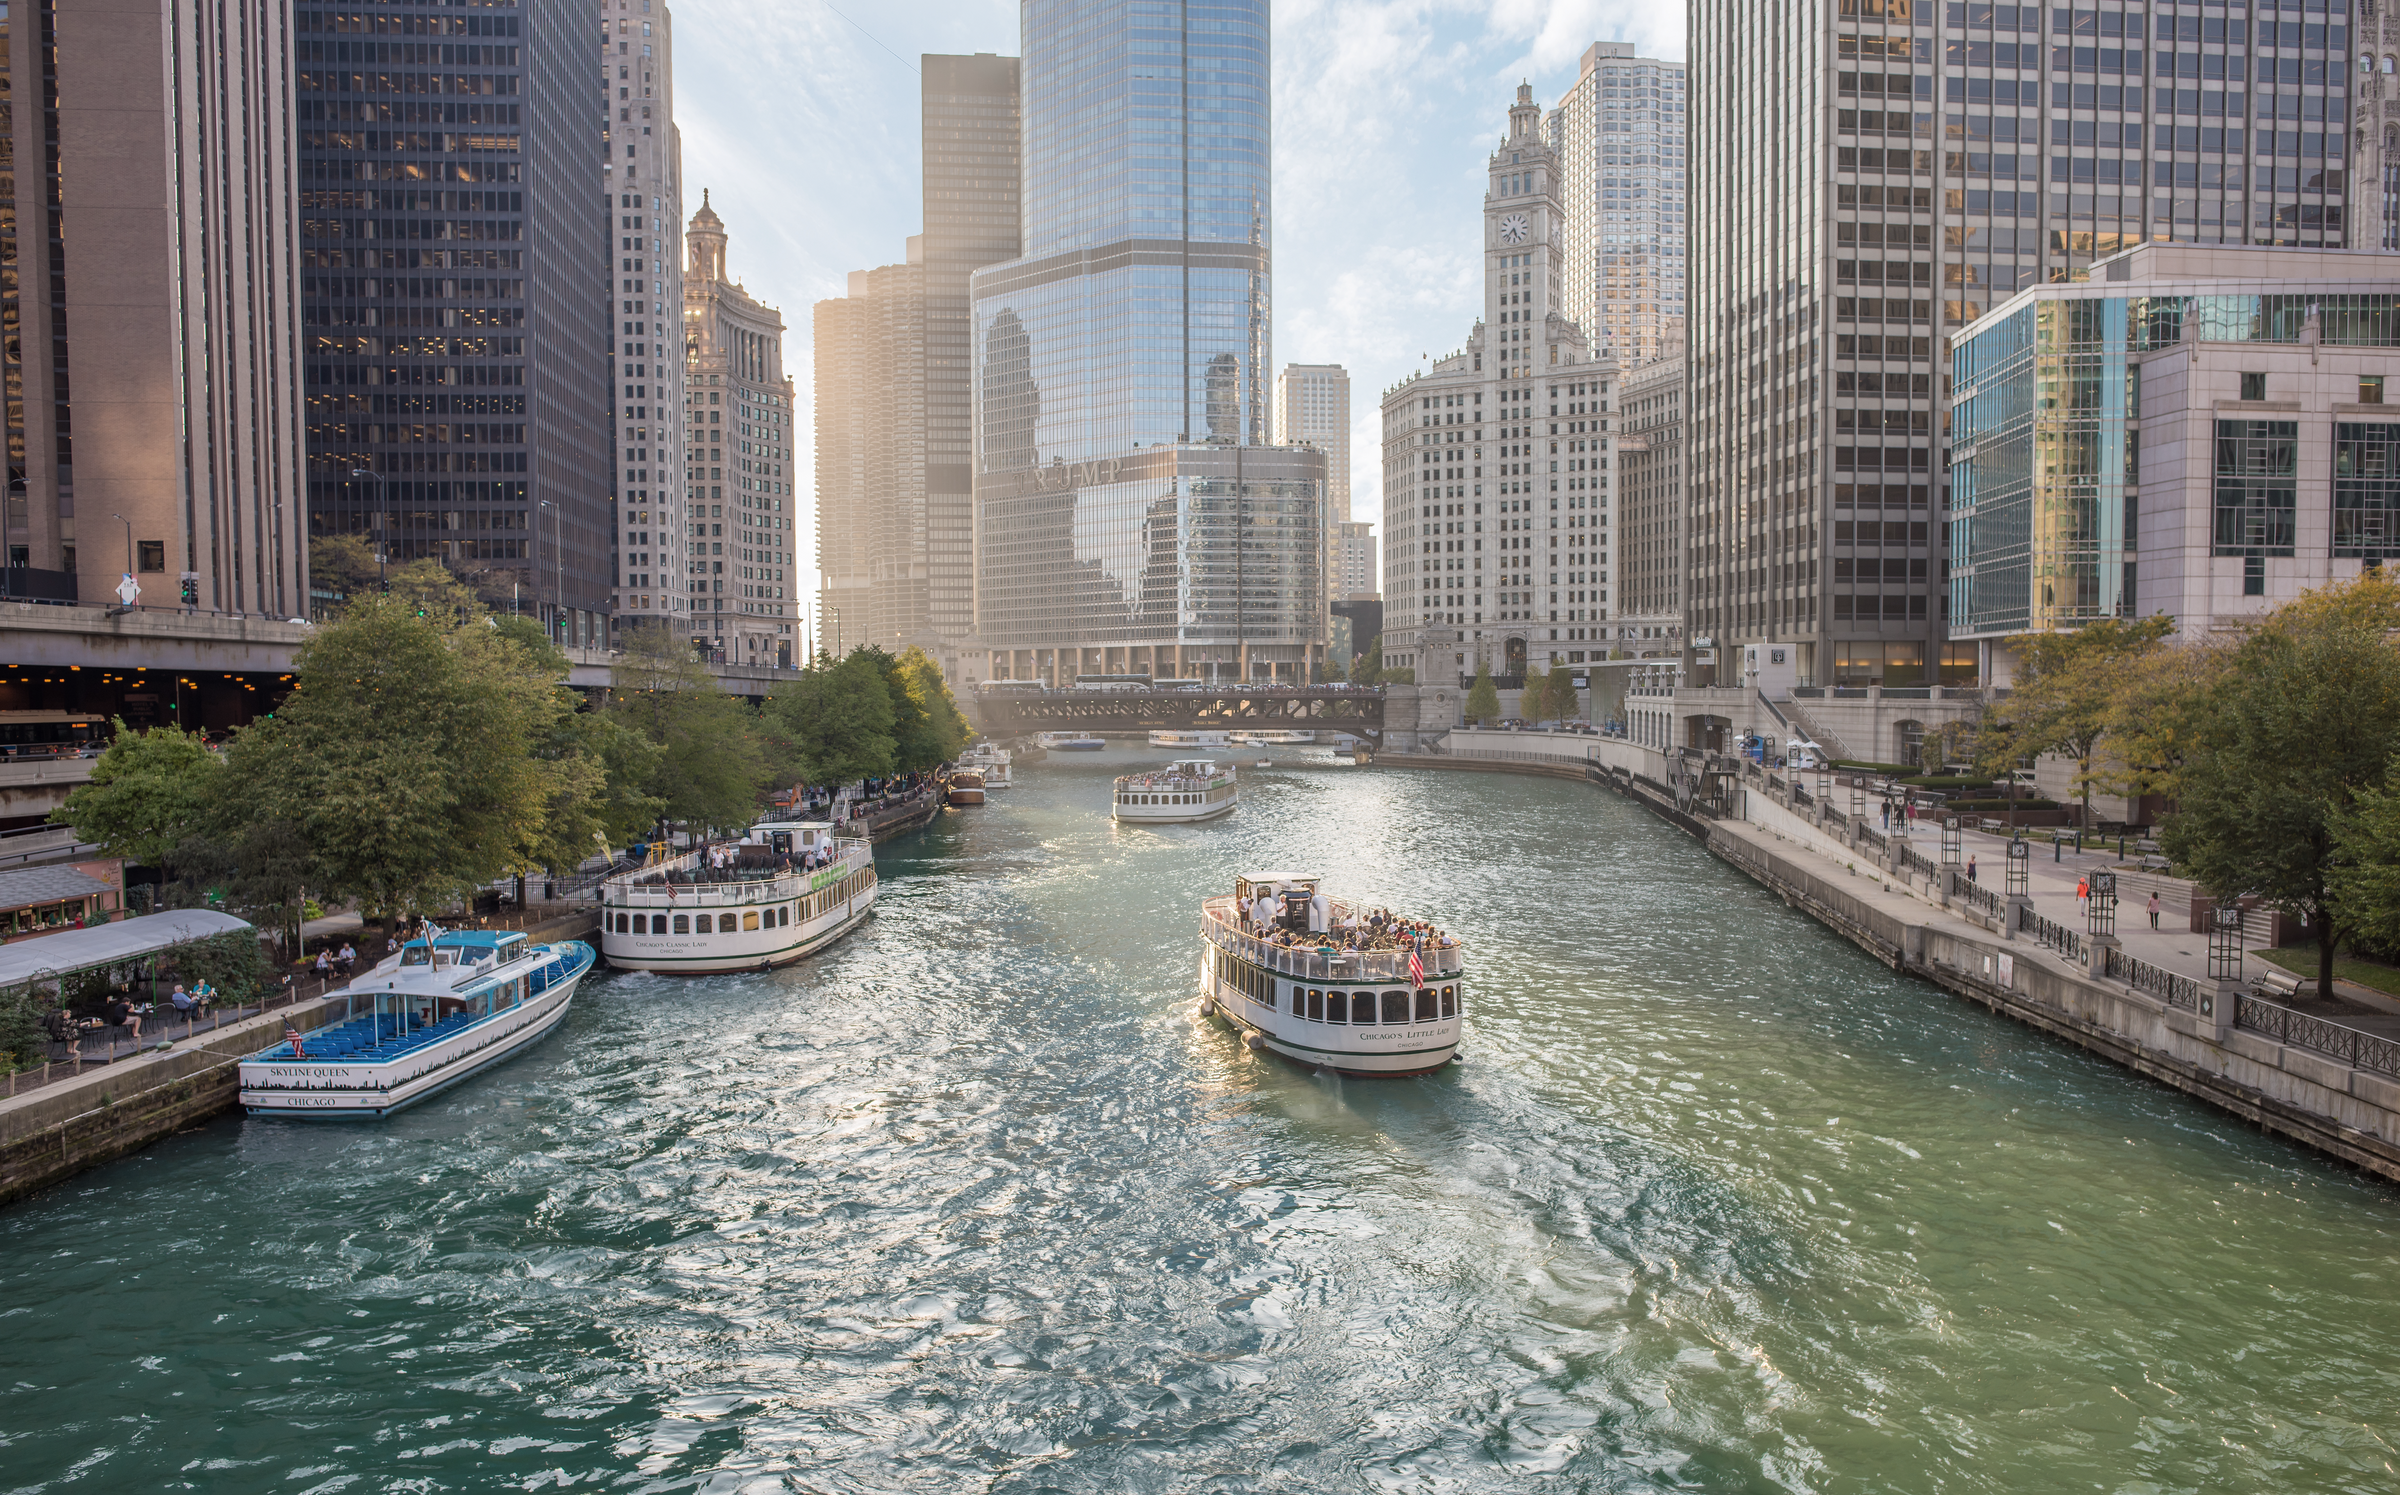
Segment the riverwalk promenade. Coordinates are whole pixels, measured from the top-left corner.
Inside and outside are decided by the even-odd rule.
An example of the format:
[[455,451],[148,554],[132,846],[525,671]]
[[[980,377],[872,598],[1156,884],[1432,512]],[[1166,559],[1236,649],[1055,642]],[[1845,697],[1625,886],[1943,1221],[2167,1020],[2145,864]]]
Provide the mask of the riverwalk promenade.
[[[2207,935],[2190,932],[2190,888],[2101,853],[2034,843],[2023,897],[2004,893],[2006,834],[1963,833],[1948,864],[1939,825],[1922,820],[1885,832],[1879,806],[1854,815],[1845,789],[1819,804],[1812,774],[1784,775],[1738,759],[1580,735],[1455,730],[1420,754],[1378,756],[1379,767],[1532,773],[1579,779],[1633,799],[1678,824],[1716,854],[1888,964],[2189,1093],[2278,1135],[2400,1182],[2400,1010],[2381,994],[2347,986],[2333,1002],[2261,995],[2247,981],[2272,968],[2249,954],[2266,935],[2264,920],[2252,918],[2239,981],[2210,975]],[[2094,939],[2075,889],[2080,877],[2105,866],[2121,874],[2114,936]],[[2151,890],[2161,893],[2160,929],[2151,931],[2146,909]]]

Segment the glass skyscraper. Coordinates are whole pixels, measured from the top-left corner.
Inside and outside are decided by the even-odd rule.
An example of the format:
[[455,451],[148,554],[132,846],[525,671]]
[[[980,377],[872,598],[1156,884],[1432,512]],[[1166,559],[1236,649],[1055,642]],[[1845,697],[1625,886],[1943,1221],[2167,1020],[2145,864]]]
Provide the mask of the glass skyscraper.
[[1946,641],[1945,340],[2025,285],[2080,280],[2095,261],[2148,241],[2331,247],[2376,243],[2379,228],[2354,216],[2349,174],[2350,7],[2338,0],[2243,4],[2158,0],[2059,6],[1832,0],[1795,13],[1740,0],[1701,0],[1691,9],[1693,216],[1709,230],[1695,237],[1691,265],[1687,635],[1694,649],[1789,641],[1802,686],[1904,686],[1975,678],[1975,651]]
[[1304,675],[1324,641],[1324,455],[1268,446],[1271,373],[1270,15],[1267,0],[1082,3],[1030,0],[1022,7],[1022,256],[976,271],[972,284],[976,434],[977,625],[998,676],[1128,671]]
[[1560,310],[1584,329],[1594,351],[1628,368],[1662,356],[1680,335],[1685,305],[1685,237],[1686,64],[1636,56],[1631,43],[1598,42],[1584,52],[1579,79],[1545,120],[1552,148],[1558,154],[1566,233]]

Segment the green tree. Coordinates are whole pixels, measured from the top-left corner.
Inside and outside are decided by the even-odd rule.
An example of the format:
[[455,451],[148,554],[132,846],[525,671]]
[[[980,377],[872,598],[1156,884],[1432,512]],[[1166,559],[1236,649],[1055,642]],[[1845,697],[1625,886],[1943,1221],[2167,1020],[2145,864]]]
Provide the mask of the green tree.
[[806,783],[832,788],[894,771],[899,747],[894,735],[894,706],[875,652],[861,648],[837,662],[823,655],[794,682],[778,686],[768,700],[767,712],[781,722],[795,744],[799,770]]
[[[688,648],[660,625],[644,625],[621,630],[621,657],[612,672],[610,718],[649,745],[653,755],[639,794],[658,805],[654,813],[676,823],[711,828],[748,826],[775,771],[759,731],[758,715],[744,702],[726,694]],[[607,747],[631,764],[631,745],[619,743]]]
[[1563,723],[1580,715],[1581,702],[1574,682],[1574,674],[1570,666],[1557,664],[1548,672],[1546,686],[1548,716]]
[[222,860],[226,905],[256,925],[274,931],[288,958],[301,954],[301,923],[307,889],[317,883],[319,868],[302,827],[284,819],[254,821],[240,828]]
[[2346,872],[2341,858],[2367,848],[2384,812],[2373,791],[2385,789],[2393,723],[2400,720],[2400,586],[2370,571],[2352,582],[2312,591],[2268,616],[2235,648],[2230,664],[2209,690],[2179,776],[2177,810],[2162,826],[2161,842],[2176,865],[2222,900],[2253,896],[2308,921],[2318,941],[2320,993],[2331,995],[2335,954],[2358,916],[2358,898],[2378,884],[2369,867]]
[[363,535],[336,535],[314,538],[309,543],[309,572],[312,583],[351,599],[377,590],[380,568],[377,553]]
[[221,792],[222,765],[198,733],[167,726],[134,733],[119,718],[111,744],[93,766],[90,781],[74,789],[49,819],[72,826],[79,837],[100,847],[106,854],[157,867],[169,850],[204,824]]
[[949,689],[942,667],[919,647],[911,646],[898,658],[894,675],[887,675],[887,689],[894,699],[897,718],[899,700],[904,694],[922,716],[918,747],[922,756],[913,757],[904,747],[900,754],[901,768],[933,767],[956,758],[973,734]]
[[240,732],[228,754],[228,773],[243,793],[227,810],[243,824],[279,819],[299,827],[330,894],[359,898],[376,911],[412,911],[448,905],[476,885],[535,865],[562,791],[571,797],[592,787],[588,765],[544,759],[535,751],[576,704],[548,661],[496,628],[469,601],[462,626],[456,612],[402,593],[396,577],[393,595],[360,598],[301,649],[294,688],[276,714]]
[[1481,661],[1464,706],[1464,718],[1469,725],[1486,725],[1498,719],[1500,712],[1498,693],[1491,676],[1488,661]]
[[2176,642],[2125,661],[2107,705],[2103,758],[2097,766],[2100,782],[2114,792],[2131,797],[2159,795],[2171,800],[2177,795],[2181,770],[2207,716],[2210,696],[2233,658],[2233,646],[2223,642],[2199,640]]
[[2388,761],[2382,786],[2359,789],[2353,808],[2335,818],[2335,865],[2329,881],[2331,899],[2354,932],[2354,939],[2387,957],[2400,950],[2400,754]]
[[1529,661],[1523,679],[1519,711],[1529,725],[1538,727],[1548,714],[1549,704],[1549,674],[1537,663]]
[[2084,822],[2089,823],[2091,791],[2108,770],[2096,764],[2097,750],[2111,719],[2111,706],[2133,662],[2158,650],[2174,629],[2173,619],[2161,614],[2139,620],[2101,619],[2071,630],[2019,635],[2012,640],[2022,664],[2015,689],[1989,711],[1978,736],[1979,763],[1986,773],[2002,774],[2045,753],[2061,753],[2076,761],[2075,785],[2080,792]]
[[1374,685],[1380,683],[1384,676],[1382,637],[1378,634],[1370,638],[1365,649],[1351,671],[1351,678],[1354,683],[1365,685]]

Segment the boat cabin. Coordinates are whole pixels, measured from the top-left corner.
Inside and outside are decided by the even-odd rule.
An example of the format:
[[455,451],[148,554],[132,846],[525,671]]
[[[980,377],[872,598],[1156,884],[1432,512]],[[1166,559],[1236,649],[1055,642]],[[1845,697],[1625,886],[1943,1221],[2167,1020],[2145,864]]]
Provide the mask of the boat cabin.
[[745,839],[751,843],[767,846],[777,857],[790,856],[796,860],[807,854],[821,851],[831,853],[835,830],[832,822],[804,821],[763,821],[753,826]]

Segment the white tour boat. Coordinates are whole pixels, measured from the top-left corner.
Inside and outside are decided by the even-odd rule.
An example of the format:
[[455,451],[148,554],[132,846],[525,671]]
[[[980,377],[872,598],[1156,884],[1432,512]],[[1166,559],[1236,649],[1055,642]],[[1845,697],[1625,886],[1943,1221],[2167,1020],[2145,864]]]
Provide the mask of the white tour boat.
[[1235,809],[1240,797],[1235,768],[1199,759],[1178,760],[1165,769],[1121,776],[1115,781],[1112,814],[1119,822],[1158,824],[1194,822],[1217,818]]
[[1044,732],[1036,735],[1039,745],[1052,751],[1100,751],[1106,747],[1105,740],[1088,734],[1065,732]]
[[961,768],[975,772],[982,777],[987,792],[1013,787],[1012,754],[987,740],[976,743],[966,750],[958,761]]
[[1279,730],[1253,730],[1235,734],[1234,741],[1241,744],[1258,747],[1308,745],[1317,741],[1314,730]]
[[250,1115],[319,1118],[376,1118],[402,1110],[512,1057],[540,1040],[563,1020],[578,983],[595,965],[592,947],[574,940],[536,946],[515,931],[437,931],[409,943],[346,987],[347,1018],[269,1049],[239,1064],[239,1102]]
[[[1463,1004],[1462,951],[1456,941],[1395,949],[1329,952],[1310,931],[1370,927],[1366,910],[1351,901],[1320,895],[1316,876],[1264,871],[1235,879],[1234,893],[1206,900],[1202,908],[1201,1014],[1243,1030],[1249,1043],[1315,1067],[1358,1076],[1408,1076],[1429,1073],[1451,1062],[1459,1045]],[[1262,893],[1269,897],[1270,923],[1254,924],[1244,916]],[[1293,943],[1276,943],[1277,932]]]
[[1219,749],[1229,745],[1229,735],[1226,731],[1185,729],[1158,729],[1148,732],[1148,744],[1152,747]]
[[868,839],[836,836],[831,822],[770,821],[757,824],[741,842],[699,848],[611,876],[603,882],[601,955],[617,969],[696,974],[765,969],[791,962],[819,950],[865,920],[876,900],[877,876]]

